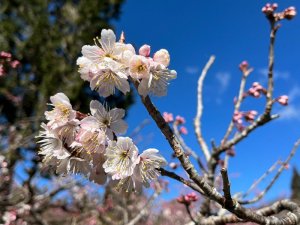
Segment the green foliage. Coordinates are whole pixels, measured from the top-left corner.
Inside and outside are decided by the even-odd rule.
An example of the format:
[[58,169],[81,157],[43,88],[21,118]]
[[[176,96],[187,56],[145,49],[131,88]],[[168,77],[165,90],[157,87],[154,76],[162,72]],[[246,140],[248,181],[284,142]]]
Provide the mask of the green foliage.
[[[99,1],[89,0],[30,0],[26,1],[20,0],[5,0],[0,2],[0,50],[10,52],[21,62],[22,66],[18,72],[18,77],[7,88],[13,88],[12,92],[16,91],[16,87],[20,87],[17,92],[22,94],[23,101],[22,112],[20,116],[34,116],[41,117],[44,111],[50,96],[58,92],[64,92],[71,100],[75,108],[80,108],[84,112],[88,112],[88,104],[92,94],[87,88],[87,84],[82,81],[77,71],[76,60],[80,54],[81,47],[85,44],[92,44],[94,37],[99,35],[102,28],[111,28],[108,21],[118,18],[123,0],[103,0]],[[120,98],[112,98],[108,101],[120,107],[126,107],[133,103],[131,95]],[[5,103],[1,101],[1,105]]]

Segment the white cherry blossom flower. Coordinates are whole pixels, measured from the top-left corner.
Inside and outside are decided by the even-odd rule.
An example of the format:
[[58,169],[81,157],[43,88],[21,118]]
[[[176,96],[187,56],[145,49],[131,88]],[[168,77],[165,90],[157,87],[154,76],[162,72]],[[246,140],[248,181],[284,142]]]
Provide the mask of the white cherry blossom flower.
[[100,96],[107,97],[111,95],[115,94],[115,90],[116,88],[125,94],[130,91],[130,87],[128,82],[127,80],[128,78],[125,72],[124,67],[122,64],[116,63],[111,60],[112,59],[107,59],[105,64],[102,65],[101,68],[97,74],[97,75],[93,76],[93,77],[90,82],[90,86],[92,90],[96,90],[99,94]]
[[79,57],[77,60],[77,65],[79,66],[79,70],[78,71],[81,75],[81,77],[83,80],[90,81],[101,71],[101,69],[98,63],[95,63],[91,60],[85,57]]
[[39,154],[44,156],[46,161],[47,160],[53,158],[53,157],[59,160],[64,159],[70,156],[71,155],[65,148],[62,141],[58,136],[58,135],[55,131],[50,129],[46,124],[42,123],[41,126],[43,130],[40,131],[38,136],[36,138],[42,139],[36,143],[40,143],[40,149]]
[[80,121],[76,119],[72,119],[74,120],[69,121],[65,124],[62,126],[56,128],[55,131],[60,139],[65,143],[69,145],[75,140],[76,132],[78,130]]
[[105,153],[106,159],[105,163],[103,165],[105,172],[110,174],[111,175],[113,180],[118,179],[122,179],[131,176],[137,163],[138,151],[137,147],[134,144],[130,138],[126,137],[119,137],[117,141],[109,141],[109,143]]
[[95,130],[93,130],[81,129],[77,135],[76,140],[81,144],[85,151],[91,154],[94,153],[102,153],[105,151],[106,137],[106,136],[104,131],[99,129]]
[[124,178],[120,180],[116,187],[118,191],[123,190],[127,192],[132,191],[141,192],[142,188],[142,186],[144,186],[148,188],[150,186],[150,182],[157,179],[160,174],[158,170],[157,169],[167,165],[167,161],[160,155],[157,153],[160,152],[156,149],[152,148],[145,150],[140,156],[139,154],[138,159],[137,158],[138,163],[134,169],[133,173],[131,176]]
[[167,93],[167,87],[169,83],[169,81],[176,78],[177,74],[175,70],[170,70],[165,68],[163,64],[158,64],[154,62],[152,66],[151,65],[150,75],[149,79],[142,79],[138,87],[138,90],[139,94],[145,97],[149,94],[152,94],[156,96],[165,96]]
[[129,72],[132,78],[133,77],[134,79],[149,78],[150,66],[150,64],[147,58],[143,56],[139,55],[135,55],[131,57],[131,58],[129,66]]
[[113,31],[109,29],[108,30],[104,29],[101,32],[101,38],[96,38],[94,39],[95,43],[96,44],[92,46],[90,45],[86,45],[82,47],[82,55],[90,60],[95,63],[101,63],[105,58],[109,58],[117,62],[122,62],[123,58],[123,54],[125,50],[135,53],[134,49],[131,44],[127,44],[116,42],[116,37]]
[[54,129],[58,127],[66,124],[67,122],[72,120],[76,118],[76,113],[72,108],[72,106],[67,96],[63,93],[58,93],[55,95],[50,97],[51,104],[49,104],[55,107],[50,111],[46,111],[45,114],[47,120],[49,120],[48,124],[47,125]]
[[158,170],[156,170],[160,168],[167,165],[167,161],[160,155],[158,150],[153,148],[152,148],[145,150],[139,157],[139,162],[136,168],[139,171],[142,182],[145,187],[149,187],[149,183],[153,180],[156,180],[157,178],[160,174]]
[[71,146],[70,145],[68,150],[70,153],[69,157],[63,159],[59,161],[58,160],[56,172],[61,175],[74,174],[83,174],[81,175],[89,176],[91,170],[92,164],[92,159],[91,155],[84,151],[81,144],[76,142],[73,142]]
[[95,130],[100,129],[105,131],[108,138],[112,140],[113,138],[113,133],[118,134],[122,134],[126,132],[128,126],[127,126],[126,122],[122,119],[125,115],[125,110],[123,109],[115,108],[107,111],[103,105],[99,102],[94,100],[90,102],[90,108],[92,116],[89,116],[81,120],[81,126],[82,128],[87,130],[91,129]]

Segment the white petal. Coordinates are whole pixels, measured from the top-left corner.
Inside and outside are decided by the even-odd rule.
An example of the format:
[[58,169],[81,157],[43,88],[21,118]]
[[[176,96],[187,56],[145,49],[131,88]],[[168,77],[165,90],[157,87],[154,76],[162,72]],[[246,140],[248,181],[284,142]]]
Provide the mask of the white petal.
[[80,121],[80,126],[84,129],[88,130],[99,129],[99,127],[98,120],[93,116],[90,116],[86,117]]
[[144,97],[146,97],[148,94],[150,90],[149,90],[148,86],[149,80],[147,79],[142,79],[142,80],[139,85],[138,88],[138,93]]
[[119,120],[111,124],[110,128],[116,133],[118,134],[122,134],[126,133],[126,132],[128,128],[128,127],[127,123],[123,120]]
[[84,45],[82,48],[82,55],[87,58],[93,61],[94,62],[99,62],[99,61],[103,55],[104,54],[103,50],[98,47],[99,46],[93,45],[94,46],[88,45]]
[[116,41],[116,37],[114,33],[111,29],[105,30],[107,29],[103,29],[101,32],[101,42],[102,48],[103,48],[105,52],[111,52],[114,48],[115,43]]
[[50,100],[54,105],[63,103],[64,104],[69,105],[67,106],[71,106],[69,98],[63,93],[59,93],[55,94],[56,95],[50,97]]
[[112,119],[112,121],[115,121],[121,119],[125,116],[125,110],[123,109],[118,108],[114,108],[110,110],[109,113],[109,114]]
[[94,115],[98,112],[96,111],[100,111],[101,115],[106,114],[106,110],[102,104],[99,101],[93,100],[90,103],[90,110],[93,116]]

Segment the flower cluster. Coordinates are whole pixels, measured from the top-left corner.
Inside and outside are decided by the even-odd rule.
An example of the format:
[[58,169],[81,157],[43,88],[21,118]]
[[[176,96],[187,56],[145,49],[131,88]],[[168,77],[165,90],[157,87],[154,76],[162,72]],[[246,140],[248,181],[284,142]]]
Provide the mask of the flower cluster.
[[139,155],[138,149],[129,137],[118,137],[115,135],[124,134],[127,129],[127,125],[123,118],[126,112],[122,109],[116,108],[109,110],[99,102],[94,100],[90,104],[90,115],[85,115],[74,110],[67,96],[62,93],[58,93],[50,98],[53,109],[45,112],[47,123],[41,125],[42,129],[39,134],[40,155],[44,156],[44,163],[55,168],[58,174],[80,173],[99,184],[105,184],[108,174],[112,180],[119,180],[118,187],[128,191],[143,186],[149,187],[149,183],[158,177],[159,173],[158,169],[166,164],[166,160],[158,154],[158,149],[148,149]]
[[90,82],[91,89],[98,91],[100,96],[107,97],[114,94],[116,89],[125,94],[130,91],[128,79],[131,78],[139,83],[138,90],[139,94],[145,97],[149,94],[152,94],[156,96],[162,96],[166,95],[169,81],[176,78],[176,71],[167,69],[170,62],[170,56],[167,50],[163,49],[158,51],[150,58],[150,45],[143,45],[139,50],[137,55],[134,47],[130,44],[125,44],[123,34],[121,37],[119,42],[116,41],[116,37],[113,31],[104,29],[101,33],[101,38],[94,38],[95,45],[86,45],[82,47],[82,55],[84,56],[78,58],[77,63],[82,79]]

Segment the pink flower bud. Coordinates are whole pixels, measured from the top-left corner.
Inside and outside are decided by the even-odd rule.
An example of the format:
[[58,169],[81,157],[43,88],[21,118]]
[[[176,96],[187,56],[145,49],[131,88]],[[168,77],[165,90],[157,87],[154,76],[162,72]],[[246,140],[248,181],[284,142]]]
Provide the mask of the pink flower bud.
[[242,120],[241,120],[243,116],[243,113],[237,111],[235,112],[234,113],[233,118],[233,122],[238,123],[242,123]]
[[273,3],[271,7],[272,7],[273,10],[276,10],[278,8],[278,4],[277,3]]
[[186,127],[182,126],[179,131],[181,133],[185,135],[189,134],[188,133],[188,131]]
[[175,169],[179,166],[174,162],[171,162],[169,165],[170,168]]
[[5,58],[6,58],[10,59],[12,55],[10,54],[12,53],[1,51],[0,53],[0,57]]
[[283,95],[277,98],[278,103],[280,103],[280,104],[285,106],[288,105],[288,96],[287,95]]
[[174,121],[173,116],[173,114],[172,113],[164,112],[163,115],[163,117],[166,123],[169,123]]
[[141,55],[145,57],[149,57],[150,53],[150,46],[145,44],[146,45],[141,46],[139,50],[139,55]]
[[226,154],[232,157],[236,156],[234,155],[236,154],[234,149],[232,147],[230,150],[229,148],[226,152]]
[[253,122],[257,114],[258,114],[257,111],[253,110],[246,112],[244,115],[245,120],[249,122]]
[[185,202],[184,197],[185,196],[181,196],[176,199],[178,203],[184,203]]
[[276,10],[278,6],[275,2],[272,6],[270,3],[268,3],[262,8],[262,12],[267,16],[268,16],[272,15],[275,10]]
[[248,69],[249,65],[247,61],[242,61],[244,62],[240,63],[239,68],[242,72],[246,72]]
[[10,64],[12,68],[17,68],[20,64],[21,63],[17,60],[13,60]]
[[177,117],[176,115],[176,122],[179,124],[184,124],[185,122],[185,118],[178,115]]
[[296,9],[295,7],[290,7],[286,9],[285,8],[284,14],[284,18],[288,19],[289,20],[293,19],[296,15],[297,14]]

